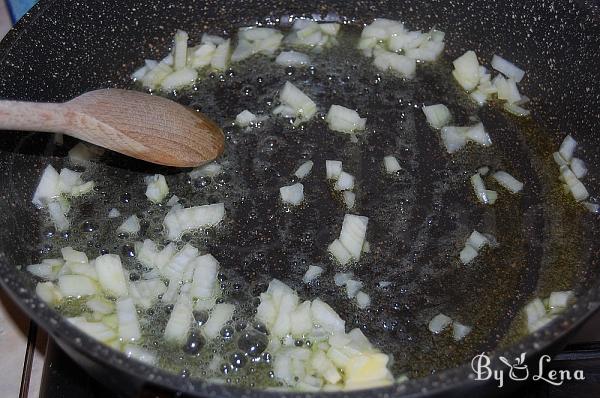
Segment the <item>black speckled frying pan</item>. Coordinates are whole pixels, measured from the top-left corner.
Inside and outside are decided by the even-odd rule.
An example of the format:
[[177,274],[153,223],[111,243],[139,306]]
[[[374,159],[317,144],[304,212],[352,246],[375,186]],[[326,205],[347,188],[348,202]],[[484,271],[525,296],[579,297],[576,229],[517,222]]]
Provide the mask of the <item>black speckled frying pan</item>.
[[[89,90],[102,87],[130,87],[129,73],[146,58],[157,58],[167,51],[172,33],[179,27],[195,34],[202,31],[229,35],[236,27],[259,21],[275,21],[284,15],[338,18],[360,25],[380,16],[402,20],[416,30],[436,26],[447,32],[447,58],[451,60],[471,48],[483,59],[490,59],[493,53],[503,54],[529,72],[521,87],[530,98],[535,124],[495,119],[493,115],[482,115],[494,129],[505,136],[518,128],[526,133],[511,145],[499,143],[500,153],[510,154],[532,187],[516,205],[496,209],[479,224],[471,222],[482,214],[465,207],[442,210],[428,194],[429,174],[442,171],[434,165],[444,154],[421,140],[414,146],[414,175],[421,177],[416,203],[410,204],[401,247],[395,247],[399,263],[388,266],[395,287],[377,299],[370,316],[384,326],[367,332],[381,342],[396,342],[407,358],[419,358],[423,366],[414,366],[410,381],[392,387],[343,395],[383,397],[443,394],[454,396],[498,390],[492,383],[474,382],[469,364],[471,356],[484,350],[493,352],[494,367],[501,367],[498,356],[513,358],[525,351],[531,361],[543,353],[553,353],[576,327],[600,305],[600,230],[597,216],[570,205],[557,207],[551,192],[540,192],[544,181],[559,176],[548,157],[568,131],[581,145],[579,156],[586,160],[591,171],[585,182],[592,195],[600,195],[600,90],[599,86],[600,44],[600,12],[595,4],[583,1],[414,1],[301,1],[234,0],[229,2],[199,1],[90,1],[42,0],[0,43],[0,97],[32,101],[63,101]],[[185,395],[213,397],[306,396],[302,394],[249,390],[182,377],[133,361],[84,335],[35,297],[33,280],[22,267],[39,260],[41,236],[39,214],[29,202],[40,172],[48,162],[65,155],[65,148],[57,148],[44,136],[33,134],[25,138],[2,134],[0,140],[0,270],[2,287],[40,325],[49,332],[69,355],[105,384],[127,393],[166,396],[176,391]],[[502,234],[503,219],[518,220],[519,229],[501,235],[509,242],[492,256],[487,267],[469,276],[457,268],[449,271],[430,264],[438,242],[446,234],[457,234],[456,225],[487,226]],[[422,309],[427,317],[439,305],[469,308],[480,332],[456,354],[439,359],[435,341],[413,340],[416,326],[404,321]],[[534,296],[547,296],[550,291],[574,289],[578,301],[555,321],[539,331],[522,338],[511,337],[511,326],[521,308]],[[244,101],[222,99],[219,105],[202,110],[222,124]],[[154,170],[151,166],[118,158],[112,164],[127,173]],[[451,208],[457,194],[469,195],[466,185],[461,192],[451,192],[441,202]],[[427,89],[413,97],[414,104],[430,101]],[[272,274],[285,279],[288,268],[273,265]],[[371,119],[383,124],[389,121],[373,109]],[[449,287],[444,303],[431,301]],[[362,274],[364,281],[381,277],[366,270]],[[387,225],[374,225],[374,234],[383,233]],[[424,132],[427,127],[417,119],[416,130]],[[427,243],[420,248],[411,245],[418,240]],[[194,105],[185,95],[177,100]],[[361,324],[359,316],[350,323]],[[222,265],[229,264],[225,253]],[[464,215],[453,219],[450,213]],[[118,183],[128,184],[125,176]],[[379,312],[388,318],[376,318]]]

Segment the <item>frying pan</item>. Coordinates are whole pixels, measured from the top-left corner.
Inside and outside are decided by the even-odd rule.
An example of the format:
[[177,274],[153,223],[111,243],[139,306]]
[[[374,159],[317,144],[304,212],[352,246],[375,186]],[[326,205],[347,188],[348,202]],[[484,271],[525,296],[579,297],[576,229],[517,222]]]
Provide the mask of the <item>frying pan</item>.
[[[600,62],[600,13],[595,4],[583,1],[503,2],[433,1],[324,1],[234,0],[226,3],[210,1],[90,1],[42,0],[0,43],[0,93],[3,98],[33,101],[65,101],[83,92],[100,87],[129,87],[129,73],[146,58],[156,58],[167,51],[171,35],[178,27],[196,34],[202,31],[228,35],[239,26],[276,20],[285,14],[366,23],[379,16],[402,20],[414,29],[438,27],[447,33],[447,57],[451,60],[471,48],[484,60],[499,52],[529,72],[521,90],[530,97],[535,124],[518,125],[532,134],[509,151],[525,154],[527,146],[537,146],[541,153],[549,155],[568,131],[581,145],[579,156],[586,160],[591,171],[586,184],[592,195],[598,192],[597,178],[600,167],[600,92],[597,81]],[[479,319],[487,332],[466,349],[444,364],[440,370],[391,387],[351,393],[332,393],[336,396],[460,395],[501,391],[493,384],[474,380],[468,361],[476,352],[492,351],[492,368],[501,368],[498,356],[514,358],[524,351],[533,362],[542,354],[558,351],[568,335],[598,308],[600,296],[600,234],[597,217],[568,204],[558,219],[547,207],[553,200],[531,194],[502,216],[519,218],[520,230],[514,233],[518,249],[499,252],[491,262],[512,259],[503,270],[492,267],[470,278],[433,270],[426,277],[393,273],[394,282],[401,286],[407,277],[423,282],[423,297],[429,297],[431,290],[444,289],[444,279],[450,284],[464,282],[465,290],[473,292],[470,301],[481,303]],[[34,296],[34,282],[22,267],[40,259],[41,233],[38,213],[29,203],[39,175],[52,156],[64,156],[66,150],[54,147],[47,137],[33,134],[25,138],[3,134],[0,145],[0,182],[2,190],[0,205],[0,268],[2,286],[36,323],[42,326],[72,358],[101,382],[126,394],[168,395],[173,392],[193,396],[307,396],[303,393],[247,390],[194,378],[185,378],[133,361],[81,333]],[[549,287],[555,290],[574,289],[578,300],[554,322],[527,337],[510,339],[506,336],[517,313],[532,297],[549,294]],[[409,348],[410,325],[402,326],[403,312],[388,336]],[[557,178],[557,173],[535,178],[537,157],[520,156],[517,162],[530,179]],[[409,233],[428,217],[426,201],[407,221]],[[443,155],[424,152],[422,165],[416,167],[420,177]],[[422,264],[429,260],[426,248],[417,253],[408,246],[399,249],[398,256],[415,257]],[[117,163],[124,171],[135,170],[153,171],[152,166],[119,159]],[[434,342],[411,348],[423,352],[422,357],[436,358]],[[424,302],[402,302],[395,291],[390,293],[387,305],[420,305]],[[216,109],[203,110],[222,124],[227,117]],[[494,128],[508,132],[512,129],[498,121]],[[451,225],[438,224],[438,237]],[[453,299],[465,301],[464,295],[449,295]],[[501,213],[493,223],[501,229]]]

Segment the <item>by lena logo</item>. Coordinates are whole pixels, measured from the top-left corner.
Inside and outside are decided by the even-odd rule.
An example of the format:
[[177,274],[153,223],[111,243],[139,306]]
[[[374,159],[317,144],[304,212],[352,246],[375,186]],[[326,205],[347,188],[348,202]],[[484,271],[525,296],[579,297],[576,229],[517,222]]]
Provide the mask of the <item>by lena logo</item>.
[[492,370],[490,366],[491,360],[484,352],[475,356],[471,362],[472,369],[475,374],[475,380],[488,380],[493,379],[497,381],[499,389],[504,386],[506,377],[511,380],[516,381],[524,381],[530,378],[535,381],[543,381],[556,386],[562,385],[564,381],[577,380],[585,380],[583,370],[556,370],[552,369],[548,370],[544,367],[552,360],[549,355],[542,355],[539,360],[537,370],[530,373],[528,366],[525,362],[527,354],[523,353],[512,362],[502,356],[498,358],[502,363],[508,366],[508,375],[505,374],[506,370],[502,369]]

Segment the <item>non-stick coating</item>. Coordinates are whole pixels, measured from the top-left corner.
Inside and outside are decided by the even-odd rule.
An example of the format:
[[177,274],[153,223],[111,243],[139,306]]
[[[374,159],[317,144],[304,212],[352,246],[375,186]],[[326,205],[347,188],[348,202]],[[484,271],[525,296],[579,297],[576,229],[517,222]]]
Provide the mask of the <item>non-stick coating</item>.
[[[600,57],[599,12],[594,7],[584,3],[546,1],[528,5],[518,1],[488,2],[435,1],[431,2],[332,2],[236,1],[226,3],[208,2],[111,2],[89,1],[79,2],[42,1],[1,43],[0,94],[6,98],[41,101],[62,101],[94,88],[126,85],[129,72],[145,58],[155,58],[164,53],[170,36],[176,28],[217,33],[257,20],[274,20],[284,15],[347,17],[358,22],[369,22],[374,16],[401,19],[413,28],[422,29],[438,26],[448,34],[448,56],[453,57],[473,48],[483,59],[490,59],[493,53],[505,54],[529,72],[522,88],[532,99],[532,111],[548,133],[548,139],[558,145],[563,132],[572,133],[584,148],[580,156],[588,162],[592,172],[586,183],[592,193],[598,192],[596,165],[599,165],[600,95],[597,82]],[[29,280],[15,265],[30,264],[39,237],[37,214],[30,204],[30,197],[40,172],[47,162],[39,151],[45,147],[41,137],[28,139],[25,146],[17,139],[2,137],[0,157],[0,180],[3,184],[0,220],[3,230],[0,240],[0,268],[2,283],[22,307],[60,342],[79,362],[109,383],[116,384],[123,380],[123,373],[113,372],[114,368],[121,370],[130,380],[122,387],[134,390],[143,382],[208,396],[238,396],[239,390],[182,379],[132,361],[92,340],[66,324],[62,318],[32,295]],[[505,355],[511,358],[524,351],[533,353],[545,349],[597,307],[600,294],[596,270],[599,269],[597,219],[590,215],[584,242],[590,248],[582,256],[586,265],[576,289],[581,295],[577,304],[549,328],[536,333],[509,349]],[[420,393],[444,390],[458,385],[473,384],[468,377],[470,371],[467,365],[391,388],[371,391],[378,396],[393,393]],[[27,164],[18,164],[10,152],[31,154]],[[244,392],[252,396],[278,393],[255,392]],[[531,281],[532,292],[536,281]]]

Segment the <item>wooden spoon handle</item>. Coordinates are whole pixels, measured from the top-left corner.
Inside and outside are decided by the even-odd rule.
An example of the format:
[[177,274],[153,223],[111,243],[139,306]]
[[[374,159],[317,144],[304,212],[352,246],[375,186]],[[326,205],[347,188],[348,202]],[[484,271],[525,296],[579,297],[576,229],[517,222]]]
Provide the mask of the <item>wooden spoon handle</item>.
[[0,129],[4,130],[23,131],[38,131],[60,133],[65,133],[71,130],[67,127],[72,125],[73,118],[77,118],[77,114],[64,104],[44,103],[27,102],[4,100],[0,100]]

